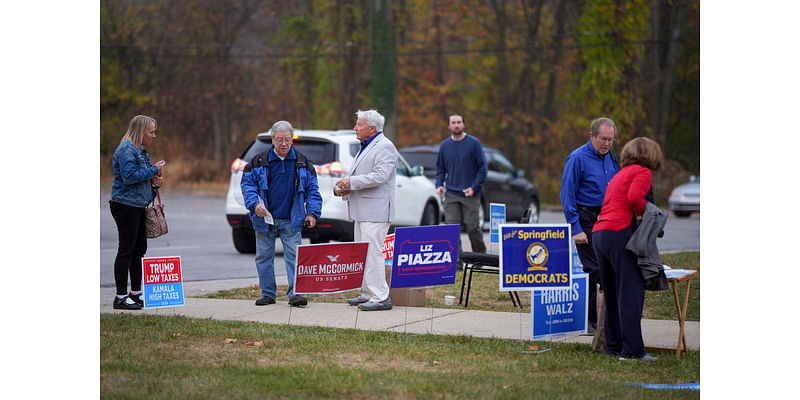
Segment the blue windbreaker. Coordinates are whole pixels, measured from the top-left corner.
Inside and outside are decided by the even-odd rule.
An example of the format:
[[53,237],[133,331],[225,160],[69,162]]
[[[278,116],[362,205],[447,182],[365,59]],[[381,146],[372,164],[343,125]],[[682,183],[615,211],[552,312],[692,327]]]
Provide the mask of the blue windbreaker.
[[[314,167],[308,159],[292,147],[287,159],[296,157],[294,195],[290,218],[292,229],[296,232],[301,232],[303,221],[307,215],[312,215],[315,219],[319,219],[321,215],[322,198],[319,192],[316,174]],[[269,156],[275,146],[271,146],[268,150],[257,155],[245,167],[241,181],[241,187],[245,205],[248,210],[254,230],[266,233],[270,228],[263,218],[255,214],[255,208],[259,202],[258,198],[268,199],[269,183]],[[272,212],[271,205],[267,203],[267,208]],[[277,187],[273,190],[286,190]]]

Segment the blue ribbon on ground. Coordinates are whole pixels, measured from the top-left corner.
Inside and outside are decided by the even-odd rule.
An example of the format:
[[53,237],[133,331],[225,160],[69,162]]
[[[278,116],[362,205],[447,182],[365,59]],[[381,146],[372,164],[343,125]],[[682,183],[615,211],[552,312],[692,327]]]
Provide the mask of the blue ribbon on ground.
[[648,389],[661,390],[693,390],[700,391],[700,383],[673,384],[647,384],[631,383],[627,383],[627,385],[632,386],[636,386]]

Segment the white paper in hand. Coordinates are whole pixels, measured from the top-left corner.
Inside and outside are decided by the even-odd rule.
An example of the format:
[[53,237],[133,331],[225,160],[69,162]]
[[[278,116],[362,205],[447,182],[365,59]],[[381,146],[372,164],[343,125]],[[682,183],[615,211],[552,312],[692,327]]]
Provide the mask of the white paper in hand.
[[258,199],[259,203],[264,209],[267,215],[263,217],[265,222],[270,225],[274,225],[274,222],[273,217],[265,205],[261,197],[259,195]]

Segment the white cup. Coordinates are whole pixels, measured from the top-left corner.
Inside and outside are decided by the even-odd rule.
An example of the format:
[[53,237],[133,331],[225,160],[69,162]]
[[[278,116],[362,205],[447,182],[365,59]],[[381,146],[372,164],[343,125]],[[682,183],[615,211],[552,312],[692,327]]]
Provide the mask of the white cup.
[[449,295],[445,295],[444,298],[444,303],[449,306],[454,305],[455,296]]

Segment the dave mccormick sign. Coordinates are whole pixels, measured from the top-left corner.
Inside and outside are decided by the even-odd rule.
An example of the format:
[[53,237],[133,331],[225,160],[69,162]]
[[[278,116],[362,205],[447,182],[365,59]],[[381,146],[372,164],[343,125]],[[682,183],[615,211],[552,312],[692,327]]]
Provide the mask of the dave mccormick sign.
[[360,288],[362,283],[369,242],[352,242],[350,243],[322,244],[304,245],[298,246],[297,263],[295,273],[294,291],[298,294],[325,294],[342,292]]
[[459,233],[459,225],[434,225],[427,226],[396,228],[394,241],[391,282],[391,288],[405,288],[454,284],[455,280]]
[[568,224],[504,224],[500,226],[501,242],[499,257],[500,261],[500,274],[499,291],[511,291],[567,288],[571,286],[572,277],[570,244],[571,238],[571,230]]

